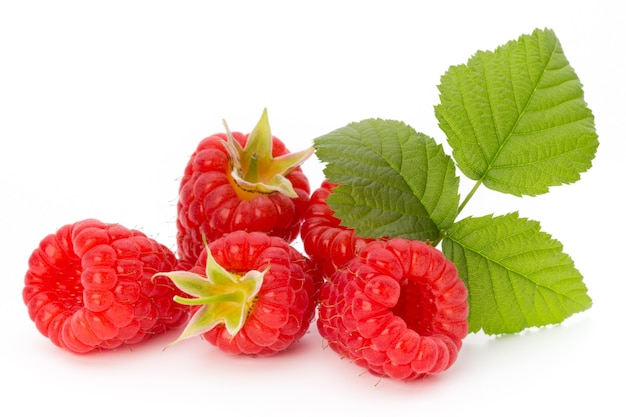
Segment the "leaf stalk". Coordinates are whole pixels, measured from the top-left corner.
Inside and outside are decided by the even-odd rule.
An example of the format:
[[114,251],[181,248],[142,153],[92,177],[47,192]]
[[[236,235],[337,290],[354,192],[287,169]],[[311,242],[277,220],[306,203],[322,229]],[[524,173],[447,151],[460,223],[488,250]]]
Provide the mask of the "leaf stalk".
[[471,199],[478,189],[482,184],[482,179],[478,181],[477,181],[474,186],[470,191],[463,201],[459,206],[457,213],[457,218],[459,217],[458,216]]

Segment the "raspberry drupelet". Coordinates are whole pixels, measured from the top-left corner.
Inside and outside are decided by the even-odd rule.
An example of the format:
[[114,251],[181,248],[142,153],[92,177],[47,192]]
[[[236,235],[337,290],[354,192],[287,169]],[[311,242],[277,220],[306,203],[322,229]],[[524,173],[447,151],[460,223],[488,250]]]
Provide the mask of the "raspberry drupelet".
[[319,315],[317,325],[321,335],[328,342],[328,346],[341,355],[347,357],[373,374],[403,380],[410,380],[441,372],[449,368],[456,360],[462,341],[468,332],[467,316],[468,312],[467,290],[452,262],[445,258],[441,252],[423,242],[395,238],[387,241],[374,241],[367,244],[354,259],[338,270],[323,284],[320,295]]

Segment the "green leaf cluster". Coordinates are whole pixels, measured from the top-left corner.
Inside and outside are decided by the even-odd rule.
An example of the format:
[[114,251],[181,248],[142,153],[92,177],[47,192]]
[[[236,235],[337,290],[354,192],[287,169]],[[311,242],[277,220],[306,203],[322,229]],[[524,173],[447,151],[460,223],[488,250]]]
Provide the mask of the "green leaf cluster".
[[[479,51],[464,64],[450,67],[439,84],[440,103],[435,106],[435,115],[452,151],[451,156],[432,138],[397,120],[370,119],[352,123],[315,139],[316,156],[325,164],[324,174],[328,180],[339,185],[328,198],[328,203],[342,223],[364,237],[401,237],[426,241],[435,246],[441,243],[442,250],[455,264],[469,291],[470,314],[468,318],[471,331],[483,331],[488,334],[516,333],[526,328],[558,323],[573,314],[589,308],[592,303],[581,275],[559,242],[541,230],[540,223],[514,214],[459,219],[462,210],[481,185],[496,191],[519,196],[545,194],[554,186],[573,183],[590,167],[598,146],[593,114],[584,100],[582,84],[566,58],[554,31],[546,29],[535,31],[490,51]],[[474,186],[461,202],[457,170],[474,182]]]

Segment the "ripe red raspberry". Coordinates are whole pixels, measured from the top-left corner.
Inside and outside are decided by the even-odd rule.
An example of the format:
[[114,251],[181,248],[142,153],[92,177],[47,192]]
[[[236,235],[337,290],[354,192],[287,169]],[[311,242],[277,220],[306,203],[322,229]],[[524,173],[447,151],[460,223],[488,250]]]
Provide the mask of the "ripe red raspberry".
[[236,230],[257,231],[282,238],[290,242],[298,236],[303,215],[309,202],[309,183],[300,166],[313,152],[313,147],[297,153],[290,153],[282,141],[271,135],[267,114],[264,110],[261,120],[249,135],[236,132],[219,133],[202,139],[187,164],[180,184],[177,208],[177,234],[178,254],[182,261],[193,266],[203,249],[202,234],[210,241]]
[[81,353],[97,350],[113,349],[123,344],[134,344],[154,335],[183,324],[188,319],[189,309],[172,301],[177,289],[164,278],[152,281],[151,277],[157,272],[171,270],[177,262],[172,251],[141,233],[116,224],[106,224],[97,220],[89,219],[61,227],[55,234],[47,235],[30,256],[23,291],[23,298],[31,318],[40,332],[58,346],[72,352]]
[[158,274],[169,277],[183,292],[188,293],[192,298],[174,297],[177,302],[198,306],[186,328],[174,343],[187,338],[200,335],[211,344],[228,353],[258,356],[267,356],[285,350],[305,334],[315,313],[317,291],[321,284],[321,278],[310,260],[298,252],[283,239],[256,232],[236,231],[207,244],[195,266],[189,271],[178,271]]
[[315,190],[311,196],[301,229],[301,235],[305,251],[312,260],[317,263],[320,269],[326,277],[330,276],[339,268],[355,257],[365,244],[373,240],[360,237],[356,235],[354,230],[340,225],[340,220],[334,216],[334,212],[325,201],[336,185],[325,179],[319,188]]
[[444,371],[454,363],[468,330],[467,316],[468,312],[467,289],[459,278],[454,264],[445,258],[441,252],[422,242],[396,238],[384,242],[378,241],[368,243],[358,256],[338,271],[322,286],[317,324],[320,334],[328,341],[328,345],[335,351],[367,369],[373,374],[403,380],[415,379]]

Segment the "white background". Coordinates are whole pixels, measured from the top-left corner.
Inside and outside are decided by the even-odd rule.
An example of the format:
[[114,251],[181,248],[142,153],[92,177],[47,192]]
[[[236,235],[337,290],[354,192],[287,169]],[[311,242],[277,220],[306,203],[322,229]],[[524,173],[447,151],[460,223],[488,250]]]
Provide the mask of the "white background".
[[[0,150],[2,286],[0,372],[2,409],[34,414],[55,411],[60,415],[206,414],[231,412],[235,415],[394,415],[450,415],[466,411],[482,415],[561,415],[612,410],[615,415],[624,410],[620,386],[625,370],[623,349],[625,280],[622,244],[625,137],[624,79],[626,36],[623,7],[615,1],[432,2],[366,1],[264,2],[112,1],[101,2],[31,1],[0,3]],[[143,344],[107,353],[72,355],[57,348],[35,330],[20,297],[28,256],[46,234],[88,216],[138,229],[175,249],[175,209],[178,181],[188,157],[202,138],[222,130],[222,117],[233,130],[249,132],[267,106],[273,132],[296,151],[310,145],[313,138],[354,121],[372,117],[399,119],[445,144],[434,115],[439,78],[449,66],[464,63],[477,49],[490,50],[536,28],[553,28],[585,88],[585,97],[594,114],[601,144],[592,168],[575,184],[554,189],[548,196],[518,199],[481,189],[463,214],[503,214],[515,210],[542,223],[542,229],[560,240],[584,276],[595,306],[557,326],[504,337],[469,335],[456,364],[442,375],[411,384],[377,379],[324,347],[315,327],[288,353],[270,358],[231,357],[199,339],[187,340],[167,350],[161,350],[178,332],[163,335]],[[315,189],[322,179],[321,165],[313,158],[303,167]]]

